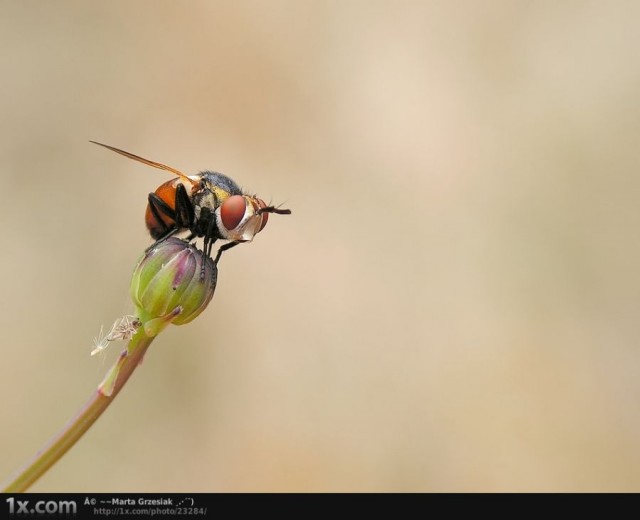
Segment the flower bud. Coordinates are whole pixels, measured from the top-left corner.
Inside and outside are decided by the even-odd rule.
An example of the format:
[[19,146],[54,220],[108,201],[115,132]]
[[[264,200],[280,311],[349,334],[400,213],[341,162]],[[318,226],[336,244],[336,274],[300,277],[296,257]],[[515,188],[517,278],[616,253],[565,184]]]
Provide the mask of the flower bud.
[[137,314],[149,335],[155,335],[170,322],[179,325],[187,323],[196,318],[207,306],[214,294],[217,278],[217,267],[209,256],[206,256],[194,246],[178,238],[171,237],[147,252],[140,260],[133,274],[131,285],[131,294],[137,309]]

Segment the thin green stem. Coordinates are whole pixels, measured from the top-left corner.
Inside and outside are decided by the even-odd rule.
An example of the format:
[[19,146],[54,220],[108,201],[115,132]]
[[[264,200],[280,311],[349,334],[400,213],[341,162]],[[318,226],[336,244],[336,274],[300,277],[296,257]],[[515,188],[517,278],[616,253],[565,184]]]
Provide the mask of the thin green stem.
[[132,338],[126,350],[122,352],[107,377],[73,419],[53,438],[49,441],[19,473],[3,486],[3,492],[7,493],[24,492],[54,464],[77,442],[113,401],[142,359],[153,338],[145,334],[142,326]]

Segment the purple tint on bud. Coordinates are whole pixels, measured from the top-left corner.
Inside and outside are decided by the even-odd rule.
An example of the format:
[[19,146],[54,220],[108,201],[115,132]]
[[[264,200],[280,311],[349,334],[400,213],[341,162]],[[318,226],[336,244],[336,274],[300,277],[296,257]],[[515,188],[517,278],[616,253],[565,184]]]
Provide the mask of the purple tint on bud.
[[174,289],[180,285],[180,283],[185,276],[188,276],[193,273],[189,273],[189,269],[191,266],[191,264],[187,262],[181,262],[183,263],[176,266],[177,268],[174,278],[173,285]]
[[[194,246],[178,238],[171,237],[156,246],[141,258],[134,272],[131,284],[131,294],[140,318],[143,323],[160,318],[166,318],[176,325],[188,323],[197,317],[207,306],[214,294],[217,278],[217,268],[211,259]],[[182,312],[175,313],[176,307],[182,307]]]

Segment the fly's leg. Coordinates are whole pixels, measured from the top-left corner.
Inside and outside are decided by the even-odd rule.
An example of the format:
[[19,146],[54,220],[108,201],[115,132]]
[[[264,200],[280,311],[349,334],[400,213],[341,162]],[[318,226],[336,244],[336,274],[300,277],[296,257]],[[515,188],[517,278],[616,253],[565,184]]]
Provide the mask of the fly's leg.
[[165,221],[163,217],[167,217],[175,222],[176,218],[176,214],[173,208],[170,207],[167,203],[154,193],[149,193],[148,199],[149,209],[156,220],[162,227],[164,232],[168,231],[173,226],[169,226]]
[[[149,208],[156,222],[160,224],[162,228],[162,233],[158,239],[149,247],[144,251],[147,253],[158,245],[184,228],[190,229],[195,216],[193,205],[190,200],[184,185],[180,184],[176,187],[175,209],[170,206],[155,193],[150,193],[148,198]],[[164,220],[163,216],[173,221],[174,225],[168,225]]]
[[221,257],[222,253],[236,246],[242,242],[238,241],[234,241],[223,245],[218,249],[217,254],[214,260],[214,265],[218,266],[217,265]]
[[195,218],[195,212],[193,204],[189,198],[188,194],[184,185],[178,184],[176,189],[175,204],[175,216],[174,220],[178,228],[184,228],[191,229]]
[[148,199],[149,209],[155,220],[162,227],[162,233],[158,239],[144,251],[147,253],[164,241],[179,231],[179,228],[174,225],[168,225],[164,220],[163,216],[172,220],[175,222],[176,214],[174,210],[163,200],[159,196],[154,193],[150,193]]
[[174,227],[174,228],[168,230],[168,232],[155,241],[152,245],[145,249],[145,254],[147,254],[157,246],[175,234],[179,231],[179,228]]

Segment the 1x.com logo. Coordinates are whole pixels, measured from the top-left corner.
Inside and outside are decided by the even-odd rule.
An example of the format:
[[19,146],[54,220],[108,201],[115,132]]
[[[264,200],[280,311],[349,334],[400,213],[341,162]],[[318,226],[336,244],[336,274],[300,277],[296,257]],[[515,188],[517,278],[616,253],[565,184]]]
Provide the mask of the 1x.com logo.
[[9,509],[9,514],[23,514],[27,515],[40,514],[63,514],[68,515],[77,513],[77,504],[75,501],[53,500],[41,500],[37,501],[30,507],[30,500],[17,500],[14,496],[6,499]]

